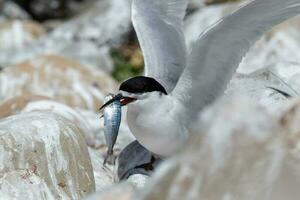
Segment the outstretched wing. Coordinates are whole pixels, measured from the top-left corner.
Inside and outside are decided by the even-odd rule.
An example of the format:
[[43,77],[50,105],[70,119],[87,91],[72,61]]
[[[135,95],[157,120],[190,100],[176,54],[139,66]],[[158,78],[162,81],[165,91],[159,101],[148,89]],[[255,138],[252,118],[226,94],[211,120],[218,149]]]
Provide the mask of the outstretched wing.
[[145,75],[154,78],[164,86],[168,93],[172,91],[181,75],[183,70],[186,65],[186,50],[182,28],[183,19],[187,5],[187,0],[133,0],[132,9],[132,21],[140,43],[144,57],[145,63]]
[[263,33],[279,23],[300,13],[300,0],[253,0],[230,15],[224,18],[218,22],[208,30],[202,34],[198,40],[194,44],[186,67],[172,94],[187,107],[187,114],[191,117],[195,117],[203,107],[213,102],[218,96],[222,95],[233,74],[236,70],[242,59],[253,44],[261,37]]

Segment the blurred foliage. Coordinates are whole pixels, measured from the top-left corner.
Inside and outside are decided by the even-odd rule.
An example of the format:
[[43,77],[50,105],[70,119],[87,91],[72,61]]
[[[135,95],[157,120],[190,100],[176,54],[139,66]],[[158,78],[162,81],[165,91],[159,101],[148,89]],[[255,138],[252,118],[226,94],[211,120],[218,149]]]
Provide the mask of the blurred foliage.
[[114,70],[112,74],[112,75],[117,81],[121,82],[129,78],[143,74],[144,66],[144,62],[143,57],[138,41],[135,31],[132,29],[127,36],[125,41],[122,45],[117,48],[113,48],[111,51],[111,56],[113,60],[114,64]]
[[111,54],[114,64],[114,70],[112,74],[115,79],[120,82],[121,82],[131,77],[138,76],[136,75],[141,75],[143,72],[143,59],[141,51],[139,48],[135,48],[127,46],[123,46],[119,48],[111,50]]

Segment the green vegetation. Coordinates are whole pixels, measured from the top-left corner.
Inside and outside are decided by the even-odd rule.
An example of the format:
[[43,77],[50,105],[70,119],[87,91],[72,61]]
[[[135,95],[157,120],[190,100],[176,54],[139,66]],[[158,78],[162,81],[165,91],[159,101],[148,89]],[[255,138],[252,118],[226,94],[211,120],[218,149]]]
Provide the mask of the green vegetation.
[[141,75],[143,72],[143,67],[137,66],[132,62],[132,58],[127,56],[124,56],[121,49],[115,49],[111,51],[111,56],[113,60],[114,64],[114,70],[112,74],[112,75],[116,80],[120,82],[125,80],[131,77],[138,76],[136,75]]

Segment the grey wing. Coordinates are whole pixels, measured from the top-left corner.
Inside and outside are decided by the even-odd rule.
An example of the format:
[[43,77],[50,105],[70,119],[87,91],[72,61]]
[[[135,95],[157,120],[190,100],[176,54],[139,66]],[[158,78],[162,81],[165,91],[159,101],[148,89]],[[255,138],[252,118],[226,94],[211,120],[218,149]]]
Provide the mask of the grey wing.
[[194,44],[186,67],[172,94],[173,96],[187,106],[187,112],[191,118],[198,114],[201,109],[215,100],[218,96],[222,95],[228,83],[245,55],[251,46],[261,37],[263,33],[279,23],[300,13],[300,0],[253,0],[238,10],[218,22],[205,32],[201,36]]
[[168,92],[172,91],[181,75],[183,70],[186,65],[186,49],[182,27],[183,20],[187,4],[187,0],[133,0],[132,9],[132,20],[143,54],[145,62],[145,75],[154,78],[162,84]]

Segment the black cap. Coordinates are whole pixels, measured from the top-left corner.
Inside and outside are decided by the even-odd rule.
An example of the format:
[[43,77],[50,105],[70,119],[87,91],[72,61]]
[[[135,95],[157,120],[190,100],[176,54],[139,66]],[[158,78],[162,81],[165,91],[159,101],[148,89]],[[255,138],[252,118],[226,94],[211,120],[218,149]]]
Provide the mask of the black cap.
[[131,78],[123,82],[120,86],[119,90],[125,91],[131,93],[141,93],[157,91],[163,93],[167,95],[167,93],[164,87],[157,81],[153,78],[142,76],[136,76],[138,77]]

